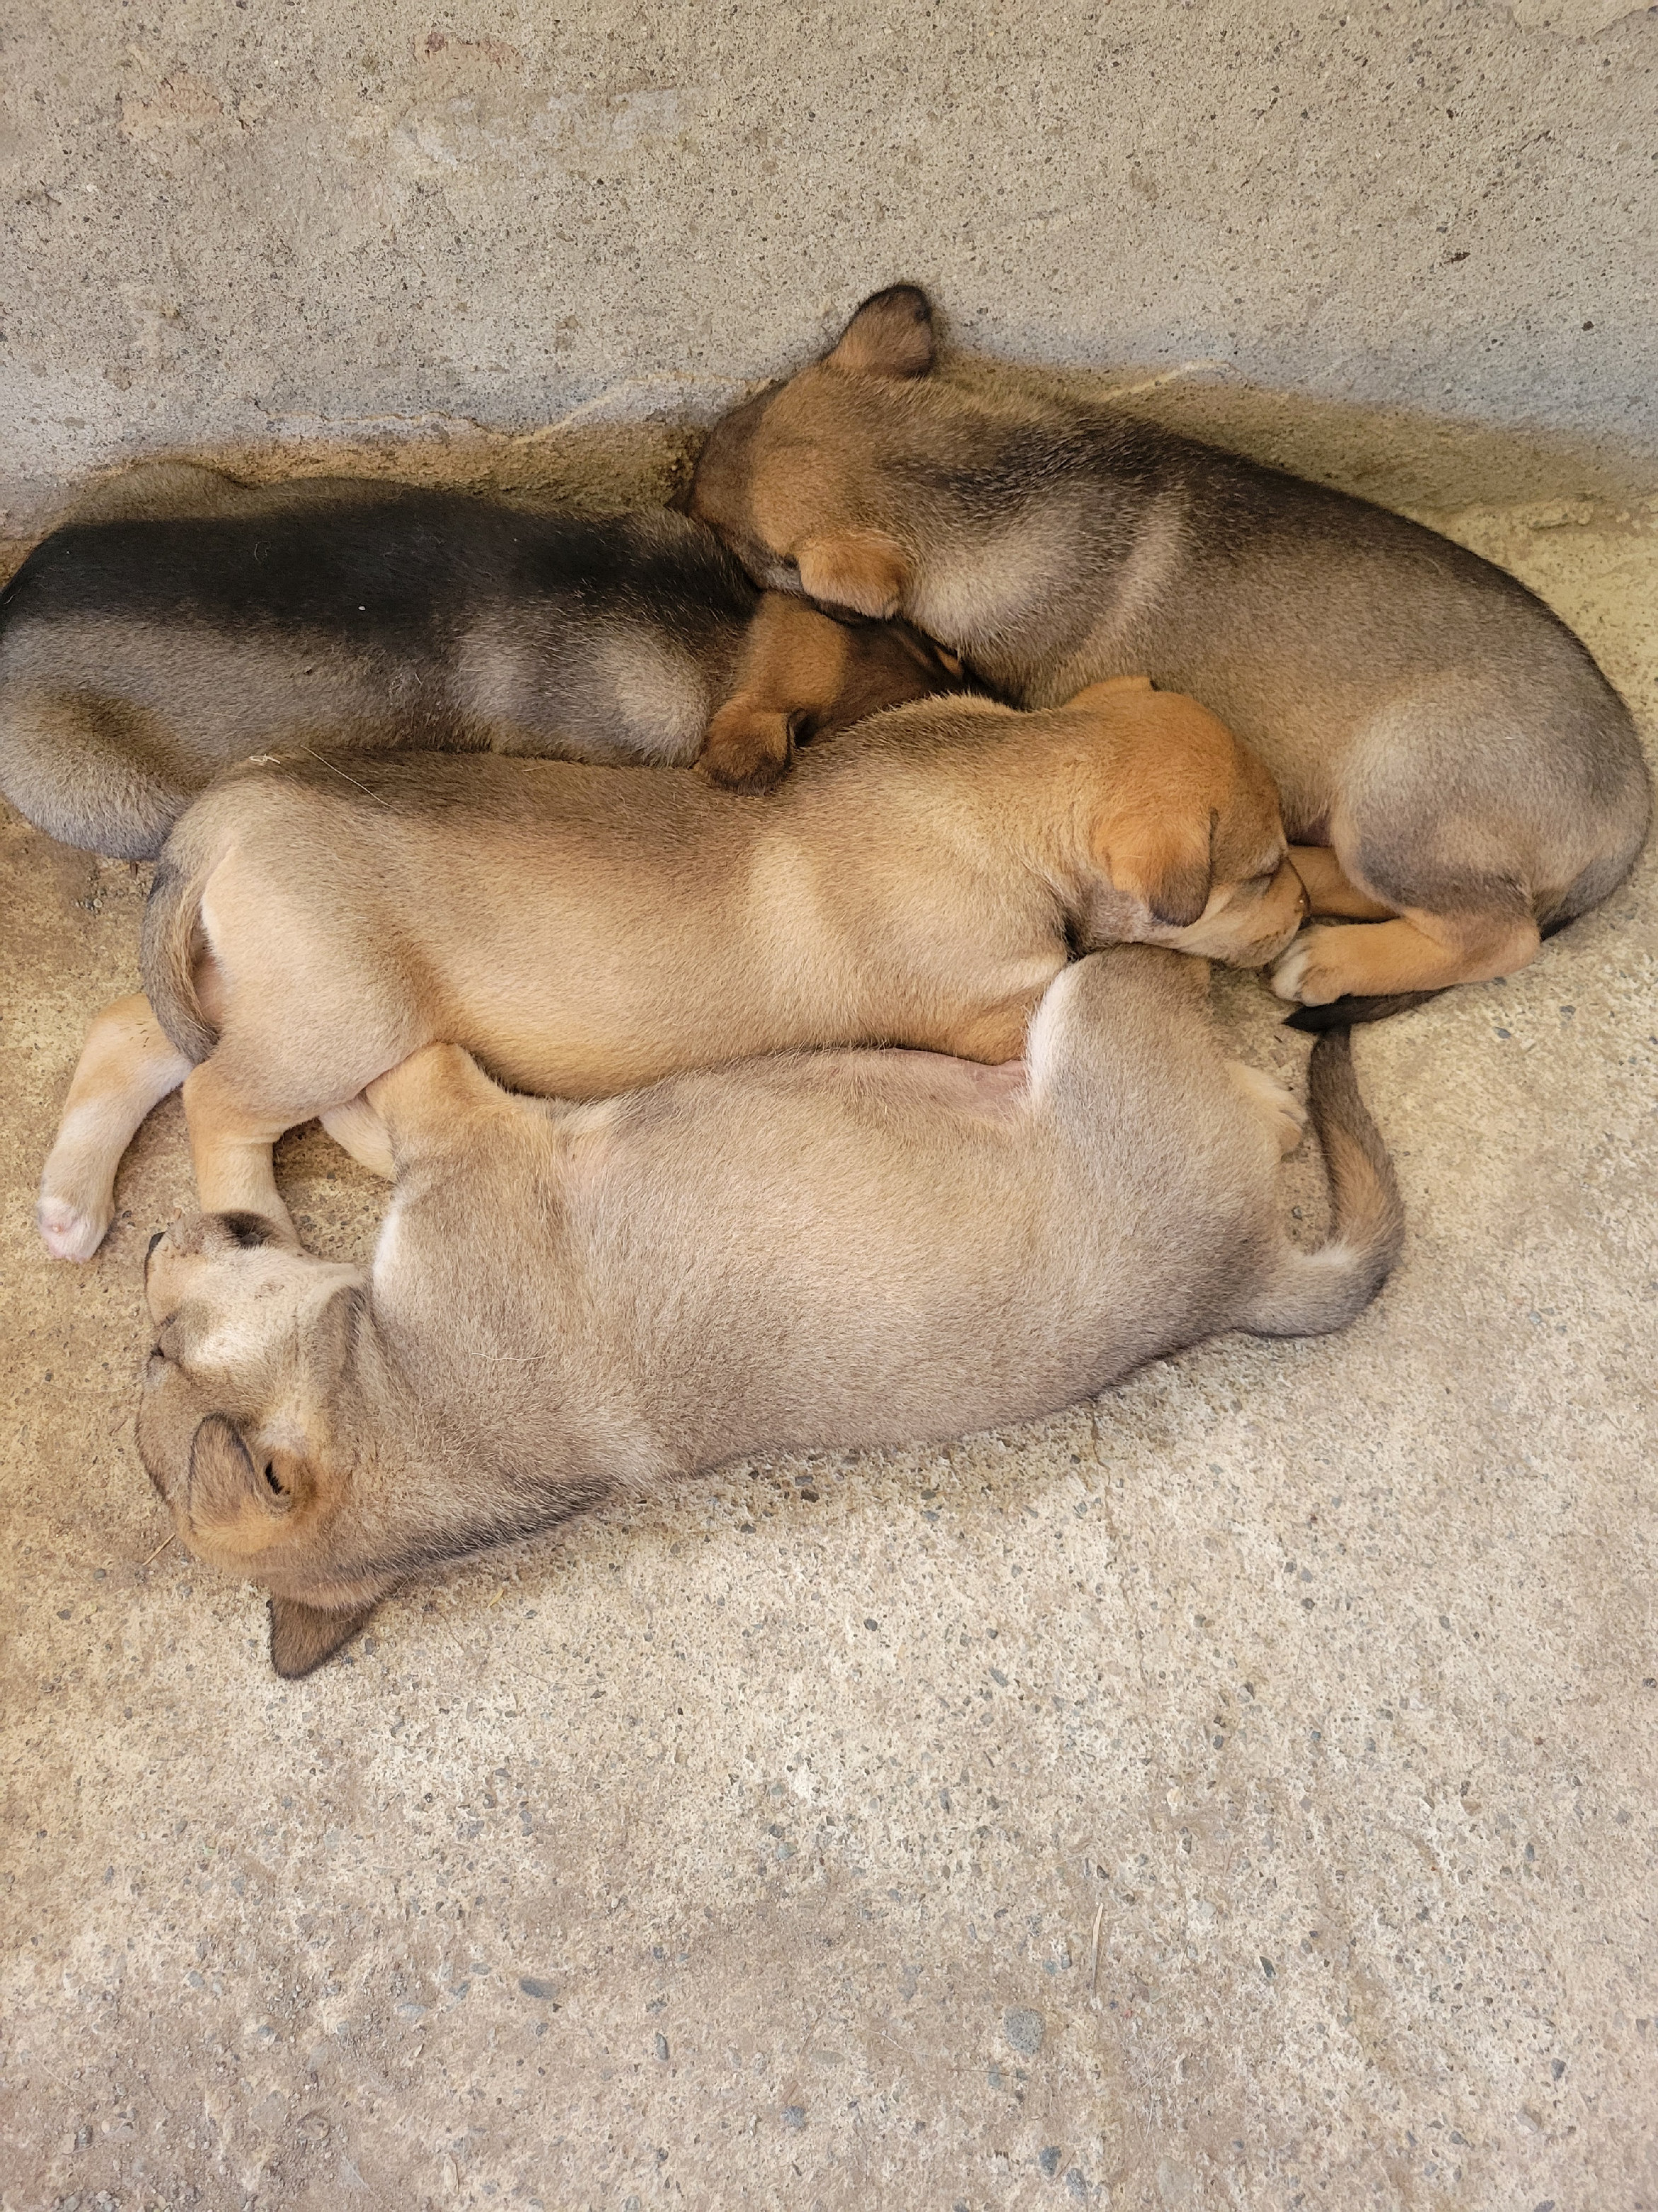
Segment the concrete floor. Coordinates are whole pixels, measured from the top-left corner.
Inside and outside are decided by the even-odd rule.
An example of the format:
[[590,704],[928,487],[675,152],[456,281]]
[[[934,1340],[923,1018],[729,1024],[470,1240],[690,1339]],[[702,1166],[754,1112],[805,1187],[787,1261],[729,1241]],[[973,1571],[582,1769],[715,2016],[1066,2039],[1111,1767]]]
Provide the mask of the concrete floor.
[[[1406,1260],[1377,1306],[1345,1338],[1311,1344],[1225,1340],[1156,1365],[1095,1407],[955,1449],[748,1466],[410,1591],[344,1662],[295,1686],[270,1673],[260,1599],[173,1549],[132,1448],[143,1241],[190,1191],[177,1105],[155,1115],[125,1175],[118,1230],[91,1267],[52,1266],[33,1240],[32,1190],[86,1020],[133,977],[140,873],[64,851],[3,820],[3,1450],[9,1529],[2,2206],[33,2207],[1442,2207],[1631,2212],[1658,2207],[1653,1754],[1658,1673],[1653,1605],[1658,899],[1653,865],[1520,977],[1458,994],[1360,1039],[1360,1076],[1394,1147],[1412,1218]],[[1658,532],[1650,518],[1561,506],[1439,518],[1549,596],[1658,732]],[[285,1147],[284,1174],[306,1236],[324,1251],[366,1250],[380,1191],[313,1132]],[[1253,981],[1228,980],[1222,1014],[1248,1053],[1299,1080],[1305,1054]],[[1284,1199],[1316,1224],[1316,1165],[1296,1161]]]

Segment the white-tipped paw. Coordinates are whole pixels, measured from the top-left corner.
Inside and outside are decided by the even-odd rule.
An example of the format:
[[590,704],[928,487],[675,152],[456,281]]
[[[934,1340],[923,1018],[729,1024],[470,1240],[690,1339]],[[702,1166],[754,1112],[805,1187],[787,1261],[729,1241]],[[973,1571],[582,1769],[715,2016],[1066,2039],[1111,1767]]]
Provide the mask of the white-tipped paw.
[[41,1240],[48,1254],[55,1258],[80,1262],[90,1259],[103,1242],[113,1214],[112,1200],[88,1206],[43,1188],[37,1205],[37,1222]]
[[1293,1152],[1303,1139],[1306,1124],[1306,1111],[1287,1090],[1266,1073],[1239,1060],[1229,1063],[1229,1072],[1234,1082],[1272,1137],[1281,1157]]
[[1343,966],[1341,940],[1350,933],[1346,929],[1315,927],[1303,929],[1272,970],[1272,988],[1281,999],[1305,1005],[1322,1005],[1345,994],[1351,987],[1340,972]]

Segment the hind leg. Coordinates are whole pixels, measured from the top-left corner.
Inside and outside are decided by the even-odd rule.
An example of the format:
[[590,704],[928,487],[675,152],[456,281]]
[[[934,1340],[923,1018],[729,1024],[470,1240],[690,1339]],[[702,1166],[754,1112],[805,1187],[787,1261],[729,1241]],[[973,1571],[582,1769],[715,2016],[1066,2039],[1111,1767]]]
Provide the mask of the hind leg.
[[275,1183],[272,1150],[279,1136],[309,1113],[276,1115],[248,1109],[218,1068],[216,1055],[195,1068],[184,1083],[183,1096],[200,1206],[204,1212],[251,1212],[269,1220],[280,1237],[297,1249],[300,1240]]
[[93,1022],[73,1078],[55,1140],[43,1171],[37,1210],[39,1231],[48,1252],[55,1257],[84,1261],[95,1251],[107,1231],[114,1209],[114,1181],[119,1160],[152,1107],[185,1081],[192,1064],[166,1036],[143,993],[112,1002]]
[[1380,996],[1437,989],[1514,973],[1534,958],[1540,940],[1535,921],[1508,914],[1486,912],[1450,915],[1407,908],[1400,919],[1363,925],[1303,929],[1272,970],[1272,989],[1281,998],[1309,1006],[1324,1005],[1345,996]]

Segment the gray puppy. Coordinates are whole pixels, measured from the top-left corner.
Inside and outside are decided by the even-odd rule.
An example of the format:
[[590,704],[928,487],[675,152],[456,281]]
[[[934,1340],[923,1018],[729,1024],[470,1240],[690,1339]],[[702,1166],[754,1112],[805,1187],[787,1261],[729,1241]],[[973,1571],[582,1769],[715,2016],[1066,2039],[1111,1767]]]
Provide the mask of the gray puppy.
[[925,640],[900,625],[836,623],[780,595],[760,593],[708,528],[668,511],[598,520],[532,513],[450,493],[337,479],[252,488],[193,465],[157,465],[116,480],[33,550],[0,597],[0,790],[27,817],[64,842],[129,860],[155,858],[173,823],[220,770],[252,755],[313,745],[325,731],[330,750],[517,752],[604,764],[701,765],[714,781],[761,788],[785,769],[794,739],[833,733],[879,708],[962,685]]
[[1377,926],[1306,930],[1277,965],[1274,988],[1310,1010],[1355,997],[1381,1003],[1333,1009],[1345,1021],[1453,983],[1514,971],[1534,956],[1541,936],[1605,899],[1640,850],[1651,811],[1648,777],[1627,710],[1576,637],[1521,585],[1458,546],[1384,510],[999,372],[937,363],[930,305],[916,287],[896,286],[866,301],[829,354],[716,425],[698,465],[690,505],[738,551],[757,581],[836,607],[909,617],[1020,705],[1042,706],[1130,672],[1199,699],[1262,759],[1278,782],[1293,858],[1315,913]]
[[258,1216],[199,1215],[155,1241],[145,1275],[155,1336],[137,1424],[143,1461],[191,1548],[272,1593],[272,1660],[282,1674],[303,1674],[349,1638],[382,1595],[419,1571],[556,1523],[597,1503],[773,1447],[856,1446],[946,1435],[1040,1415],[1104,1389],[1144,1362],[1221,1330],[1299,1335],[1340,1328],[1375,1295],[1400,1249],[1401,1218],[1388,1158],[1352,1079],[1345,1031],[1315,1047],[1310,1097],[1333,1194],[1331,1240],[1307,1253],[1284,1235],[1277,1163],[1301,1134],[1300,1110],[1272,1080],[1223,1056],[1208,1024],[1204,963],[1169,951],[1127,946],[1071,964],[1048,988],[1022,1060],[995,1068],[927,1054],[857,1051],[773,1056],[585,1106],[518,1099],[494,1085],[458,1046],[430,1045],[370,1087],[396,1164],[396,1191],[369,1270],[296,1254]]

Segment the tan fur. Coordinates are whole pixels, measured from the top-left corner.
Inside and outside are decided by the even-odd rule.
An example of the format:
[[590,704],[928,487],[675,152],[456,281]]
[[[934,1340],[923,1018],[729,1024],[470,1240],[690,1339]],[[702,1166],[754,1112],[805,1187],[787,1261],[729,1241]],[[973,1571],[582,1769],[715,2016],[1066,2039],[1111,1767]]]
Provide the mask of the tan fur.
[[1310,916],[1372,921],[1388,918],[1392,910],[1382,902],[1370,898],[1347,881],[1333,848],[1291,846],[1289,857],[1307,892]]
[[155,1333],[137,1425],[142,1457],[188,1545],[271,1592],[273,1663],[302,1674],[355,1633],[380,1595],[413,1573],[562,1521],[588,1506],[768,1448],[852,1447],[946,1435],[1038,1415],[1100,1390],[1144,1361],[1228,1328],[1299,1334],[1340,1327],[1374,1295],[1399,1249],[1401,1221],[1388,1159],[1352,1082],[1345,1031],[1315,1045],[1310,1097],[1333,1186],[1332,1239],[1310,1254],[1285,1239],[1276,1194],[1278,1158],[1300,1134],[1300,1110],[1274,1082],[1224,1058],[1208,1027],[1202,963],[1138,946],[1075,962],[1048,988],[1021,1062],[1002,1068],[899,1051],[774,1055],[584,1108],[510,1097],[452,1045],[427,1048],[371,1087],[396,1162],[397,1186],[371,1269],[343,1268],[283,1249],[260,1221],[209,1215],[173,1227],[152,1252],[145,1286]]
[[[1270,781],[1211,714],[1140,683],[1100,690],[1073,706],[1027,715],[984,702],[936,702],[889,712],[805,757],[775,793],[746,800],[668,773],[525,762],[351,761],[349,777],[325,760],[245,769],[222,781],[181,822],[167,847],[145,923],[145,981],[170,1040],[195,1061],[184,1096],[201,1197],[208,1209],[258,1212],[288,1229],[270,1174],[270,1145],[286,1127],[343,1109],[374,1079],[428,1041],[460,1042],[514,1087],[567,1098],[599,1097],[683,1068],[793,1046],[890,1042],[998,1060],[1017,1052],[1031,1006],[1075,947],[1136,939],[1246,964],[1272,957],[1293,934],[1302,907]],[[41,1206],[52,1249],[83,1255],[100,1211],[84,1195],[111,1185],[119,1150],[58,1145]],[[200,1000],[206,981],[220,994],[216,1015]]]
[[123,997],[105,1009],[93,1024],[75,1072],[53,1146],[44,1168],[37,1219],[42,1239],[54,1256],[82,1261],[90,1257],[107,1231],[114,1210],[114,1168],[149,1110],[184,1080],[191,1065],[163,1032],[143,993]]
[[1327,930],[1278,964],[1273,988],[1307,1004],[1441,988],[1515,967],[1535,951],[1539,931],[1592,908],[1625,876],[1644,837],[1650,810],[1648,779],[1627,711],[1576,639],[1520,586],[1473,556],[1402,519],[981,364],[936,365],[929,304],[916,287],[896,286],[865,302],[829,355],[717,425],[699,462],[689,509],[720,530],[759,583],[867,613],[906,616],[1020,704],[1038,707],[1129,669],[1204,701],[1257,752],[1277,781],[1291,839],[1329,852],[1327,913],[1383,921],[1383,931]]

